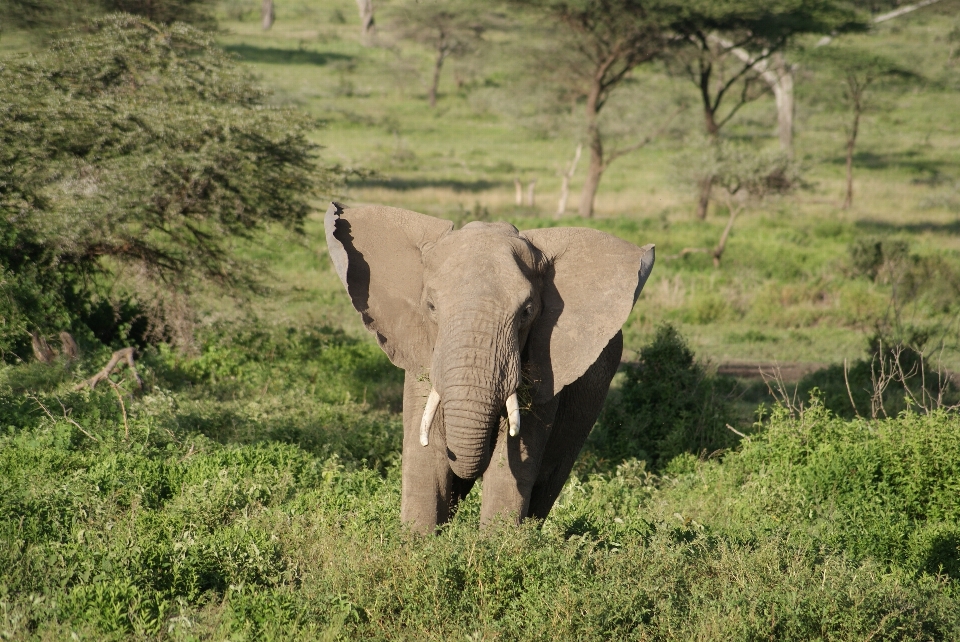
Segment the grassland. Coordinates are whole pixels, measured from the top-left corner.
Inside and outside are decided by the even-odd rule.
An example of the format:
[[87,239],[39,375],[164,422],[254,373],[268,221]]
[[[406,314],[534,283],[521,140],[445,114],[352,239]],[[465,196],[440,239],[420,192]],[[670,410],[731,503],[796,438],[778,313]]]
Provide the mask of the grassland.
[[[850,265],[849,247],[863,238],[906,241],[911,255],[941,259],[956,269],[960,131],[954,126],[960,117],[951,36],[956,27],[952,14],[917,14],[901,24],[883,27],[875,34],[853,37],[861,47],[896,51],[899,60],[924,74],[927,84],[899,92],[876,92],[864,122],[856,160],[855,207],[841,211],[845,113],[835,83],[816,70],[800,67],[796,152],[806,168],[810,190],[754,206],[736,226],[722,270],[714,271],[705,255],[692,255],[683,260],[666,260],[684,247],[713,247],[726,220],[722,206],[704,223],[694,217],[694,190],[682,176],[701,123],[694,103],[656,143],[617,161],[603,177],[594,221],[568,216],[558,224],[595,226],[639,243],[656,242],[661,260],[627,328],[627,354],[633,354],[663,319],[678,324],[702,358],[715,362],[789,361],[835,363],[863,356],[867,339],[879,326],[893,326],[891,308],[898,307],[900,326],[920,327],[935,335],[954,313],[931,313],[952,305],[953,292],[919,302],[893,299],[898,276],[866,283]],[[279,6],[277,24],[263,34],[249,6],[246,21],[224,20],[222,42],[260,76],[279,102],[298,104],[327,123],[316,137],[329,161],[376,172],[373,177],[351,181],[339,197],[350,203],[385,203],[464,221],[477,214],[509,219],[521,228],[551,225],[559,188],[559,169],[571,160],[577,131],[570,119],[550,120],[516,57],[517,41],[530,31],[509,30],[495,36],[483,56],[454,62],[444,71],[439,108],[430,111],[425,102],[425,81],[431,60],[428,51],[390,38],[388,18],[382,18],[380,47],[361,47],[351,3],[331,2],[320,5],[291,3]],[[730,127],[730,136],[775,144],[775,113],[769,96],[747,106]],[[651,86],[667,96],[693,98],[693,85],[681,78],[666,79],[654,67],[626,88],[626,99],[642,103]],[[537,180],[537,207],[513,205],[513,179]],[[653,109],[617,126],[643,133],[656,125]],[[309,287],[327,305],[336,280],[317,276]],[[317,223],[308,228],[307,245],[322,253],[322,237]],[[572,181],[574,204],[584,169]],[[944,354],[951,369],[960,365],[956,354]],[[301,275],[286,273],[304,287]]]
[[[468,497],[455,519],[434,538],[415,539],[399,524],[400,377],[359,324],[326,257],[320,215],[314,215],[301,238],[275,230],[238,250],[263,264],[271,289],[240,304],[210,295],[193,356],[156,346],[138,357],[143,391],[123,372],[93,392],[73,387],[102,366],[111,348],[87,344],[80,362],[0,366],[0,637],[7,639],[322,639],[943,640],[960,638],[960,421],[953,411],[926,412],[897,400],[891,419],[868,419],[869,362],[860,363],[854,391],[864,418],[847,419],[846,388],[822,384],[824,401],[779,404],[741,383],[733,427],[750,436],[725,450],[679,456],[655,467],[634,457],[613,457],[594,439],[547,521],[478,532],[480,487]],[[814,69],[800,68],[797,143],[811,189],[751,207],[738,223],[719,271],[702,254],[668,260],[682,248],[713,245],[726,219],[721,207],[701,223],[683,169],[700,122],[692,108],[656,143],[614,163],[601,184],[596,219],[553,218],[560,166],[569,162],[577,138],[566,120],[545,132],[543,112],[523,98],[515,47],[520,31],[495,34],[496,49],[445,70],[438,110],[425,104],[428,52],[390,41],[386,15],[381,21],[381,48],[361,47],[353,2],[278,3],[277,25],[264,34],[253,17],[258,5],[240,0],[221,6],[221,42],[259,75],[278,103],[294,103],[326,122],[314,135],[326,160],[364,171],[331,198],[408,207],[461,222],[475,216],[507,219],[520,226],[589,225],[637,243],[657,242],[658,265],[625,330],[628,360],[635,360],[663,322],[674,323],[702,361],[837,364],[862,358],[873,335],[942,343],[944,366],[960,370],[956,349],[960,259],[960,103],[952,36],[960,24],[951,13],[922,14],[856,38],[924,70],[928,83],[905,91],[880,91],[863,125],[853,209],[841,210],[844,114],[835,108],[833,88]],[[764,98],[742,110],[729,135],[774,146],[773,101]],[[636,98],[650,82],[677,96],[691,88],[654,70],[627,89]],[[513,205],[513,177],[538,181],[536,208]],[[3,34],[4,54],[43,44],[18,34]],[[626,387],[614,391],[605,418],[622,412]]]

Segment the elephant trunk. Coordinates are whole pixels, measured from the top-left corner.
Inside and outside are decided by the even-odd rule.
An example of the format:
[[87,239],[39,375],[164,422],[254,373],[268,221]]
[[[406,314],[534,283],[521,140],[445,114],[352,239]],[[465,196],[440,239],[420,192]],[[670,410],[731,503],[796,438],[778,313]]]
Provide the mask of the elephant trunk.
[[489,459],[491,437],[499,423],[500,405],[489,399],[478,402],[476,399],[466,399],[453,397],[443,404],[449,464],[454,474],[463,479],[475,479],[481,475]]
[[440,357],[435,364],[436,379],[435,383],[443,413],[449,464],[454,474],[463,479],[474,479],[480,476],[488,463],[494,435],[498,429],[505,406],[510,420],[511,434],[515,434],[519,424],[519,411],[515,393],[519,378],[519,354],[509,333],[497,328],[487,334],[472,327],[469,331],[439,338],[435,355]]

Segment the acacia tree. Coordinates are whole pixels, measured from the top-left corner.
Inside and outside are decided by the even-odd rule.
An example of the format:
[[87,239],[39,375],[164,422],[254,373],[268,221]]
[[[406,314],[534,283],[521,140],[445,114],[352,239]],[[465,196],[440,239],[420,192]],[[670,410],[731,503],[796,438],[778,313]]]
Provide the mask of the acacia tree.
[[[722,129],[745,104],[765,93],[773,85],[779,85],[782,95],[777,95],[781,130],[792,131],[792,70],[780,54],[792,39],[799,34],[826,33],[864,29],[866,18],[845,0],[683,0],[663,10],[671,13],[670,28],[674,34],[671,66],[690,79],[697,88],[702,107],[705,130],[710,139],[716,143]],[[697,214],[701,219],[706,216],[713,180],[707,176],[700,184]]]
[[167,28],[130,15],[111,15],[54,44],[47,52],[10,60],[0,68],[0,126],[0,319],[0,351],[23,354],[31,333],[54,335],[63,329],[97,334],[99,308],[111,319],[125,308],[148,320],[158,338],[190,340],[187,336],[169,336],[189,327],[188,295],[195,286],[209,284],[237,293],[258,283],[256,268],[238,258],[231,247],[243,239],[253,240],[268,223],[299,231],[313,195],[331,184],[332,175],[316,165],[315,148],[305,137],[314,122],[296,111],[267,108],[264,94],[232,58],[216,47],[210,36],[180,23]]
[[748,206],[758,203],[769,196],[786,194],[802,185],[799,168],[791,156],[782,152],[761,152],[745,146],[722,141],[709,147],[707,156],[699,160],[702,165],[706,165],[715,185],[721,188],[724,203],[728,210],[728,220],[714,248],[695,247],[682,249],[677,255],[665,257],[671,259],[681,258],[693,253],[706,253],[711,255],[715,267],[719,268],[731,233],[737,219]]
[[583,121],[586,145],[590,153],[587,175],[580,197],[579,214],[585,217],[592,217],[598,187],[603,174],[613,160],[646,144],[652,137],[624,146],[613,151],[606,149],[600,122],[601,113],[613,95],[636,67],[657,57],[665,49],[665,36],[660,14],[653,10],[653,3],[640,0],[519,0],[517,4],[535,9],[538,14],[549,17],[553,46],[547,54],[535,57],[540,73],[547,68],[568,87],[567,96],[584,100]]
[[852,47],[842,47],[832,46],[815,49],[808,58],[810,64],[815,65],[831,79],[832,84],[841,88],[842,99],[849,109],[849,120],[846,127],[845,156],[846,181],[844,201],[842,206],[845,210],[852,206],[853,198],[853,164],[856,146],[861,127],[861,119],[865,111],[871,108],[868,89],[880,81],[886,81],[890,88],[918,78],[916,74],[902,67],[891,59]]
[[392,22],[398,36],[403,39],[417,42],[433,50],[434,61],[428,95],[428,101],[431,108],[436,107],[439,82],[443,66],[448,58],[465,55],[477,47],[490,23],[490,17],[482,4],[459,0],[409,0],[392,8]]

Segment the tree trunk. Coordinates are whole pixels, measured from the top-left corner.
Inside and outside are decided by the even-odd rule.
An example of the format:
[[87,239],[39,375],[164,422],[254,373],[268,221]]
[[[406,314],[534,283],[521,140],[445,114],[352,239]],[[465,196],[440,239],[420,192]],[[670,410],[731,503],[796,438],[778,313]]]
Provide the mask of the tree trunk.
[[[699,181],[699,192],[697,210],[697,216],[701,221],[706,218],[708,211],[714,177],[710,175]],[[716,145],[719,135],[719,127],[715,118],[715,111],[711,109],[708,103],[709,99],[709,95],[704,92],[704,115],[705,127],[711,144]]]
[[261,9],[261,16],[262,28],[265,32],[272,27],[275,17],[273,0],[262,0]]
[[602,138],[596,122],[596,115],[594,112],[588,132],[590,152],[590,162],[586,179],[581,192],[581,197],[579,205],[579,215],[586,218],[593,218],[596,193],[605,167],[603,161],[603,149]]
[[722,256],[725,250],[726,243],[733,226],[736,218],[742,210],[744,206],[736,207],[731,198],[728,202],[728,207],[730,211],[728,222],[720,237],[718,244],[712,253],[714,267],[719,269]]
[[776,77],[776,82],[771,85],[775,98],[778,117],[778,133],[781,150],[787,153],[792,153],[793,126],[794,112],[794,84],[793,69],[787,64],[782,55],[777,55],[776,60],[776,66],[774,70]]
[[527,193],[527,203],[530,208],[535,207],[535,192],[536,178],[528,184]]
[[515,196],[515,206],[522,206],[523,202],[523,196],[522,183],[519,178],[514,178]]
[[708,135],[713,141],[719,136],[719,126],[716,121],[714,110],[711,109],[705,106],[704,111],[704,115],[705,127]]
[[713,180],[713,176],[708,176],[699,182],[699,193],[697,209],[697,216],[700,220],[704,220],[706,218],[708,211],[709,203],[711,196]]
[[582,150],[582,142],[577,147],[575,153],[574,158],[567,171],[562,174],[561,195],[558,204],[558,208],[554,218],[559,218],[565,214],[567,203],[569,196],[569,183],[575,172]]
[[429,100],[429,105],[432,109],[436,107],[439,81],[442,68],[446,55],[446,51],[442,48],[440,48],[437,53],[433,73],[432,80],[428,96]]
[[843,205],[843,209],[848,209],[852,206],[853,192],[853,158],[858,131],[859,121],[861,113],[861,105],[859,99],[855,97],[854,106],[854,118],[849,136],[847,142],[846,167],[846,193]]
[[365,45],[369,45],[376,31],[375,26],[373,0],[356,0],[361,20],[361,33],[362,41]]

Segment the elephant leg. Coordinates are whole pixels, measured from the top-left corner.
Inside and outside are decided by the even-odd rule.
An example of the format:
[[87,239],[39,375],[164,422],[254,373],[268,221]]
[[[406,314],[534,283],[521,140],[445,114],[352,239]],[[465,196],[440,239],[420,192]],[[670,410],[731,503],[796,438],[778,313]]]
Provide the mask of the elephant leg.
[[604,349],[597,361],[577,380],[563,389],[557,397],[559,401],[553,427],[546,445],[538,476],[531,495],[528,516],[542,519],[546,518],[569,476],[571,469],[600,413],[608,391],[610,383],[619,366],[623,345],[622,332],[618,332]]
[[527,515],[532,490],[536,481],[542,456],[550,431],[557,405],[555,399],[542,406],[537,406],[522,412],[518,437],[508,436],[508,422],[502,418],[491,460],[483,475],[481,518],[481,525],[485,525],[500,517],[518,523]]
[[413,530],[423,534],[433,533],[437,526],[448,521],[460,500],[468,493],[473,484],[473,480],[463,480],[454,476],[447,463],[446,442],[440,428],[443,424],[442,408],[438,410],[429,434],[429,445],[425,447],[420,444],[420,425],[426,400],[430,391],[430,382],[417,381],[417,375],[407,371],[404,384],[403,415],[404,430],[402,456],[401,520]]

